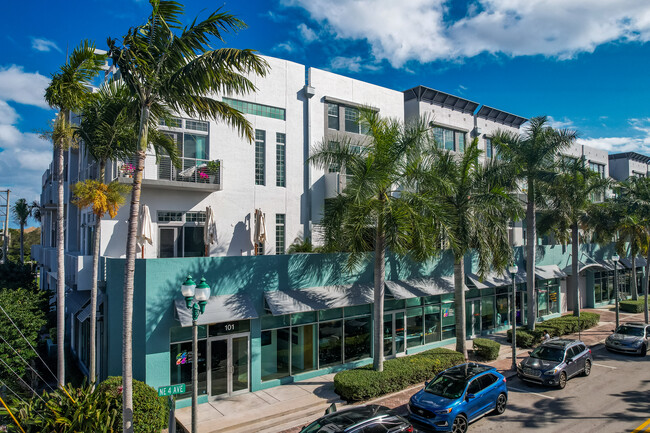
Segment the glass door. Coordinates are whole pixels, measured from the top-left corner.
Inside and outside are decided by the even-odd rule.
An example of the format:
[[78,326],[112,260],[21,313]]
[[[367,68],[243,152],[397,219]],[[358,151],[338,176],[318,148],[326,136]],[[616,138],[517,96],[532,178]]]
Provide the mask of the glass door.
[[234,335],[214,338],[209,340],[209,357],[210,363],[208,367],[210,372],[209,379],[210,396],[214,397],[221,396],[229,396],[234,394],[248,391],[249,387],[249,334],[244,335]]
[[518,291],[516,298],[516,313],[517,325],[519,326],[527,324],[527,293],[522,291]]
[[467,338],[472,338],[480,335],[481,331],[481,302],[480,298],[475,300],[470,300],[466,301],[466,334]]

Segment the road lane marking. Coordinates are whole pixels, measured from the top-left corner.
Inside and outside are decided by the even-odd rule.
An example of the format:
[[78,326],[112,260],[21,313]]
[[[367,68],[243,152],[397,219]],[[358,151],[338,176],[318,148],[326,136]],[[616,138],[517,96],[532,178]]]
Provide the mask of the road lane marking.
[[509,390],[511,390],[524,393],[537,395],[538,396],[549,399],[554,399],[554,397],[551,397],[543,394],[532,392],[527,391],[525,390],[512,387],[508,387]]
[[646,429],[644,429],[650,425],[650,417],[649,419],[635,429],[632,433],[639,433],[641,432],[650,430],[650,428]]
[[592,365],[602,367],[613,369],[617,369],[617,367],[611,366],[606,365],[597,363],[593,363]]

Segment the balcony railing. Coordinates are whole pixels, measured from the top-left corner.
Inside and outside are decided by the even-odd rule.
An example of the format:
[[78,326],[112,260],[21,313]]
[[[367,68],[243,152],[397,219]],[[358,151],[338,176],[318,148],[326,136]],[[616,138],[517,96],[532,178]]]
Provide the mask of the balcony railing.
[[189,158],[180,158],[181,162],[181,169],[176,168],[169,157],[161,157],[158,167],[158,179],[182,182],[187,182],[201,184],[221,184],[221,164],[215,172],[208,169],[209,160]]

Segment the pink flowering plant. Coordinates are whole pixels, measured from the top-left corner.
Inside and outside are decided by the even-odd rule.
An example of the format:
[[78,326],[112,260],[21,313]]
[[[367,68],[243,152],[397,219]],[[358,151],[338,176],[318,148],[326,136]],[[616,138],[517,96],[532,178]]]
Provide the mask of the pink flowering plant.
[[123,164],[121,168],[123,174],[126,175],[130,175],[134,174],[136,168],[134,164],[128,163],[124,164]]

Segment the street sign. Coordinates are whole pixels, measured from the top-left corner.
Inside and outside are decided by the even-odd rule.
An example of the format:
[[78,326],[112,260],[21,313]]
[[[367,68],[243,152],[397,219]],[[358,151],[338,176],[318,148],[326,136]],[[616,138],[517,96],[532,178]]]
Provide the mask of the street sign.
[[158,396],[164,397],[167,396],[184,393],[186,389],[186,385],[183,383],[184,384],[180,384],[160,387],[158,389]]

